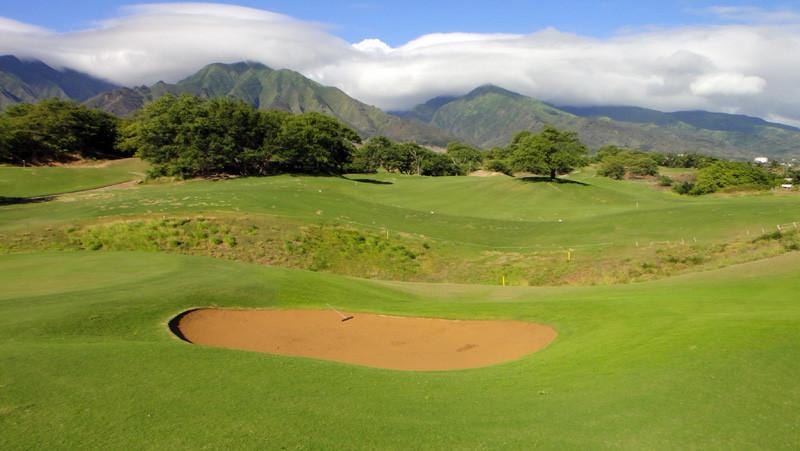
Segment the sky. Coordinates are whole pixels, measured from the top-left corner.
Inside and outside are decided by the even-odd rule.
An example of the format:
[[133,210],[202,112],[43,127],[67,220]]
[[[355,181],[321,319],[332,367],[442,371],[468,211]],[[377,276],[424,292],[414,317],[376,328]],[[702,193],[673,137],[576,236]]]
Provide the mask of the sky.
[[561,105],[634,105],[664,110],[697,109],[749,114],[796,125],[800,124],[800,85],[796,81],[800,63],[800,1],[640,1],[618,0],[580,1],[396,1],[244,0],[209,3],[146,3],[88,0],[72,2],[36,0],[0,0],[0,53],[41,59],[51,65],[76,69],[125,85],[149,84],[159,80],[177,81],[211,62],[259,61],[272,67],[294,69],[326,85],[336,86],[358,99],[385,109],[405,109],[434,96],[461,94],[488,82]]

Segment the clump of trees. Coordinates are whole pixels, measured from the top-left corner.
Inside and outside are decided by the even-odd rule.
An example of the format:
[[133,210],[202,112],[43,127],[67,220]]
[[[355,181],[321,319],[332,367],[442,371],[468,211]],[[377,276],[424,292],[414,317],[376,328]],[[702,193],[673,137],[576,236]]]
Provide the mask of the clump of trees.
[[373,173],[382,168],[387,171],[408,174],[431,176],[463,175],[472,167],[478,168],[480,164],[480,151],[474,150],[478,153],[477,162],[474,158],[470,159],[468,147],[458,144],[450,144],[446,153],[438,153],[414,143],[397,143],[381,135],[370,139],[355,151],[352,163],[347,168],[348,172]]
[[699,169],[695,181],[677,184],[672,188],[680,194],[700,195],[723,191],[756,190],[764,190],[772,188],[778,183],[778,179],[775,175],[764,168],[747,162],[725,161],[717,161]]
[[341,174],[352,158],[356,143],[361,142],[358,134],[335,119],[319,113],[307,113],[295,115],[277,111],[259,111],[240,101],[224,98],[208,99],[185,95],[179,97],[165,96],[147,105],[122,130],[121,146],[153,164],[152,175],[189,177],[225,174],[250,175],[264,175],[289,172],[317,174]]
[[106,113],[88,108],[71,101],[52,99],[33,104],[22,104],[10,106],[0,114],[0,162],[15,164],[44,164],[54,162],[63,162],[81,158],[116,158],[130,155],[116,145],[119,123],[118,119]]
[[598,170],[598,175],[616,179],[622,179],[626,177],[637,177],[654,176],[658,175],[658,159],[652,154],[636,150],[628,149],[615,146],[607,146],[600,149],[596,157],[599,163]]

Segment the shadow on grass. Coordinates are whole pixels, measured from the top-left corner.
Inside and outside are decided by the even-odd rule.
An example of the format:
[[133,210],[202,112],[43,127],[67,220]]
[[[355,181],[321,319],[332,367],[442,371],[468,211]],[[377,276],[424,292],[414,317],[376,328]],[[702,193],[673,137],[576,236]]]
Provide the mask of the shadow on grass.
[[21,197],[8,197],[0,196],[0,206],[13,205],[19,204],[40,203],[47,202],[53,200],[54,196],[28,197],[29,198]]
[[583,186],[590,186],[589,184],[584,182],[573,180],[559,178],[551,179],[550,177],[542,176],[529,176],[519,178],[519,180],[529,183],[545,183],[568,184],[573,184]]
[[366,178],[352,178],[343,176],[342,178],[346,180],[362,183],[381,185],[391,185],[394,183],[389,181],[384,181]]

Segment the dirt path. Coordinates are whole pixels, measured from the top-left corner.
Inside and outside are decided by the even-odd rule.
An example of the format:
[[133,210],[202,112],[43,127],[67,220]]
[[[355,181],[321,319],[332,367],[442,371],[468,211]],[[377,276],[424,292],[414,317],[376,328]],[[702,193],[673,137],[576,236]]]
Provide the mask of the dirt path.
[[238,310],[200,309],[183,314],[173,321],[172,326],[186,340],[195,344],[292,356],[301,356],[397,370],[446,370],[482,367],[520,358],[543,348],[555,339],[557,332],[549,326],[517,321],[470,321],[388,316],[371,314],[355,314],[352,320],[344,321],[332,310]]

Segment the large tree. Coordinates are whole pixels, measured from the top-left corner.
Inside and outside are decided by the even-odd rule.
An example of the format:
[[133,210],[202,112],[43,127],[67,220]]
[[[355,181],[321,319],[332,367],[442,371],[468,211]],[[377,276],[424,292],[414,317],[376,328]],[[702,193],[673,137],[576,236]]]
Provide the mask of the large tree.
[[76,104],[75,102],[52,99],[33,104],[23,104],[11,106],[0,115],[0,159],[13,163],[46,163],[52,161],[63,161],[79,158],[120,157],[116,144],[118,120],[111,115]]
[[467,174],[481,167],[483,156],[479,150],[464,144],[457,142],[450,142],[447,147],[447,155],[455,166],[458,167],[461,173]]
[[554,179],[560,174],[566,174],[586,164],[587,148],[580,141],[575,132],[563,131],[551,126],[547,126],[539,133],[519,132],[512,140],[509,146],[511,151],[511,162],[514,170],[543,174],[549,174],[550,178]]
[[341,174],[344,170],[346,165],[351,162],[355,150],[354,143],[360,143],[361,139],[357,133],[334,118],[315,112],[311,112],[288,117],[284,123],[278,135],[278,154],[285,163],[284,168],[285,172],[298,172],[320,174]]
[[262,175],[287,172],[323,174],[341,173],[351,159],[355,142],[361,140],[356,133],[333,118],[317,113],[308,113],[297,115],[274,111],[262,112],[240,101],[226,98],[208,100],[189,95],[177,97],[167,95],[147,105],[124,130],[123,147],[136,151],[139,156],[153,164],[154,175],[170,175],[184,177],[209,176],[221,174]]

